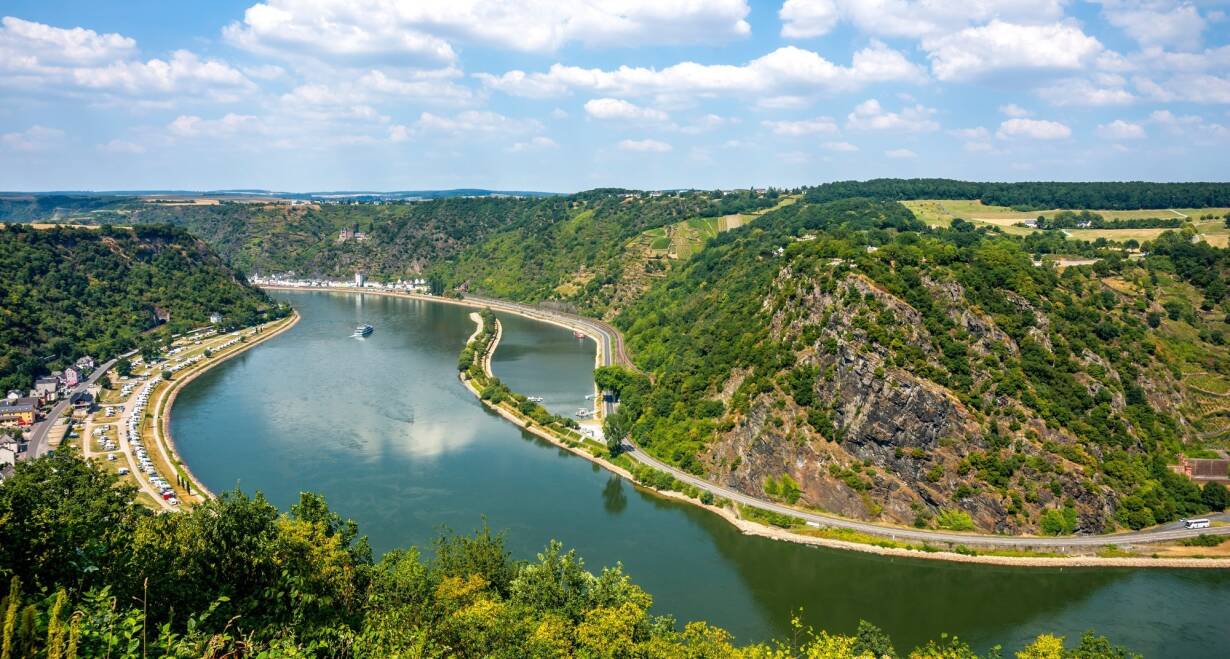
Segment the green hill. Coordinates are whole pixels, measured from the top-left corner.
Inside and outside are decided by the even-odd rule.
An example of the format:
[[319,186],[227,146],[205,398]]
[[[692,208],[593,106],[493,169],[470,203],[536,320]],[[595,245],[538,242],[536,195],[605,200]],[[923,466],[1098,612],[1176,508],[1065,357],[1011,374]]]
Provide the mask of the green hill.
[[282,312],[262,292],[247,285],[204,244],[181,229],[163,226],[142,226],[135,229],[84,229],[56,228],[36,231],[17,224],[0,229],[0,354],[0,389],[28,389],[34,376],[66,366],[85,354],[102,360],[161,336],[208,324],[211,313],[222,313],[228,324],[246,325]]
[[718,237],[687,263],[673,271],[617,317],[636,361],[650,379],[627,376],[622,405],[637,442],[667,461],[742,490],[858,517],[928,526],[956,525],[1008,532],[1107,531],[1119,526],[1136,528],[1207,510],[1199,487],[1165,468],[1178,452],[1225,445],[1225,436],[1198,434],[1191,424],[1194,396],[1182,379],[1190,371],[1220,383],[1230,381],[1225,295],[1230,263],[1226,253],[1174,231],[1146,246],[1149,256],[1135,261],[1116,249],[1082,246],[1093,265],[1059,268],[1032,260],[1035,253],[1073,246],[1061,238],[1018,238],[958,221],[949,229],[927,228],[900,204],[856,199],[785,207],[744,228]]

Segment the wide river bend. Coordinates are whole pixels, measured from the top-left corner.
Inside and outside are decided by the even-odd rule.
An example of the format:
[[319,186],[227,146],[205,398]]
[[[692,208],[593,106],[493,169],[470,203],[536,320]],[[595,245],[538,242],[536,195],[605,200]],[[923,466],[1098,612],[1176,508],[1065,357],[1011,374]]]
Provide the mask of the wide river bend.
[[[983,650],[998,642],[1011,652],[1042,631],[1075,636],[1091,628],[1148,656],[1225,657],[1230,648],[1230,571],[1015,568],[896,558],[804,546],[743,535],[714,514],[649,494],[583,460],[529,435],[483,407],[456,379],[456,357],[473,327],[465,307],[385,296],[326,292],[275,292],[274,297],[292,304],[303,318],[293,329],[210,370],[185,387],[175,403],[172,430],[178,449],[197,476],[215,493],[238,486],[249,493],[259,490],[275,505],[287,509],[304,489],[324,494],[334,510],[357,520],[376,552],[413,544],[426,549],[443,528],[467,533],[484,523],[507,532],[508,547],[517,557],[531,559],[552,537],[579,551],[592,571],[617,562],[655,597],[655,611],[685,620],[703,619],[726,628],[744,641],[786,636],[791,613],[801,608],[804,623],[835,632],[852,632],[861,617],[888,630],[902,652],[946,630]],[[493,372],[520,393],[543,396],[550,410],[571,415],[592,391],[594,344],[556,326],[499,313],[505,332],[493,360]],[[348,337],[358,323],[371,323],[377,331],[365,340]]]

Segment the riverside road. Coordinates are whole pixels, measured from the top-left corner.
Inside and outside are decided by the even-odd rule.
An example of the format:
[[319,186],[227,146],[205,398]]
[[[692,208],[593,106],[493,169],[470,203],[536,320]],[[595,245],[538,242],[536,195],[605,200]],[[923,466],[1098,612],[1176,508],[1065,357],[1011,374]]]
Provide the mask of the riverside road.
[[[1217,535],[1230,535],[1230,526],[1217,526],[1204,529],[1188,529],[1176,522],[1145,530],[1103,535],[1083,535],[1056,537],[1017,536],[934,531],[877,524],[798,509],[755,497],[703,479],[664,463],[648,454],[628,439],[626,454],[645,465],[664,472],[699,489],[744,505],[799,518],[814,526],[848,529],[895,540],[1006,548],[1029,548],[1058,551],[1068,548],[1112,545],[1123,546],[1188,538],[1202,534]],[[600,354],[603,365],[618,365],[635,369],[626,352],[622,334],[607,322],[568,313],[479,296],[465,296],[467,300],[498,310],[503,310],[572,327],[592,336],[601,344]],[[1230,521],[1230,512],[1208,516],[1213,520]],[[611,413],[614,404],[607,401],[607,412]]]

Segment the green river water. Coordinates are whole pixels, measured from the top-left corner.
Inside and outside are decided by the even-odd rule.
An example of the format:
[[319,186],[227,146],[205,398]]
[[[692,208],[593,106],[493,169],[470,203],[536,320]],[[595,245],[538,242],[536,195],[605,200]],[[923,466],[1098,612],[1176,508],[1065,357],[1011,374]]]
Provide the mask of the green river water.
[[[655,611],[684,620],[703,619],[726,628],[744,642],[785,636],[792,613],[801,609],[804,623],[835,632],[852,632],[861,617],[889,631],[901,651],[948,631],[984,650],[997,642],[1012,651],[1043,631],[1075,636],[1090,628],[1149,656],[1226,657],[1230,646],[1230,571],[1006,568],[887,557],[809,547],[745,536],[713,514],[645,493],[591,464],[523,432],[482,407],[456,378],[456,357],[473,328],[468,309],[439,303],[346,293],[292,292],[274,294],[297,308],[303,318],[295,328],[211,370],[186,387],[176,401],[171,427],[179,449],[197,476],[216,492],[237,486],[261,493],[286,509],[304,489],[323,493],[334,509],[357,520],[378,553],[397,546],[427,546],[444,528],[467,533],[484,523],[505,531],[510,551],[530,560],[552,537],[579,551],[592,572],[617,562],[655,597]],[[496,375],[524,394],[544,396],[551,411],[572,414],[592,391],[593,343],[552,325],[501,314],[505,334],[492,364]],[[377,331],[365,340],[348,336],[358,323],[371,323]]]

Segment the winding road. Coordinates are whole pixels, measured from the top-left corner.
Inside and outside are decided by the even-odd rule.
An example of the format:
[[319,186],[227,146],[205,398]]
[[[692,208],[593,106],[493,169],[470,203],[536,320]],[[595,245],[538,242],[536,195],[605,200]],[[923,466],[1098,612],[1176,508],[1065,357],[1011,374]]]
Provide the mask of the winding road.
[[47,439],[50,429],[63,415],[73,396],[84,391],[91,385],[95,383],[116,363],[117,359],[112,359],[96,368],[86,380],[82,382],[67,395],[55,404],[45,416],[45,419],[34,428],[25,455],[27,460],[40,457],[48,452]]
[[[1230,535],[1230,525],[1198,529],[1185,529],[1180,521],[1145,530],[1103,535],[1082,535],[1051,537],[1000,535],[935,531],[879,524],[794,508],[763,499],[705,480],[667,464],[648,454],[629,439],[625,454],[639,462],[670,475],[699,489],[744,505],[799,518],[814,526],[846,529],[896,540],[974,545],[985,547],[1038,549],[1056,551],[1077,547],[1126,546],[1182,539],[1204,534],[1217,535]],[[594,338],[599,344],[602,364],[635,368],[627,354],[622,334],[608,323],[599,320],[523,304],[478,296],[466,295],[465,300],[489,307],[574,328]],[[1230,522],[1230,512],[1207,516],[1211,519]],[[612,412],[613,403],[607,402],[607,413]]]

